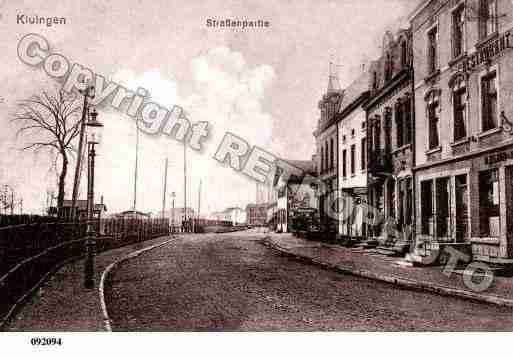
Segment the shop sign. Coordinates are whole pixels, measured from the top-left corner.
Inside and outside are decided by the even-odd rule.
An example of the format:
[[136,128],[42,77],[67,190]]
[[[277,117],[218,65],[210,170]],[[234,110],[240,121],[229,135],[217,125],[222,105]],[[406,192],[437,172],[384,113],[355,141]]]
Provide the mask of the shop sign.
[[513,159],[513,150],[508,150],[510,151],[507,151],[491,154],[485,157],[485,164],[487,165],[491,165],[509,160]]
[[511,48],[513,44],[512,43],[513,38],[512,33],[513,30],[509,30],[497,38],[481,48],[477,51],[471,54],[460,63],[458,69],[464,72],[468,72],[473,70],[480,65],[488,61],[497,56],[501,55],[507,49]]

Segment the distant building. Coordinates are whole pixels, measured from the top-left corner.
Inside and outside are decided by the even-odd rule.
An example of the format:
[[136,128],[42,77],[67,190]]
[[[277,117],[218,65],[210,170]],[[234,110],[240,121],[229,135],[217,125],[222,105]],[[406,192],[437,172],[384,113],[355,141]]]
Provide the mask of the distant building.
[[[186,212],[183,207],[179,207],[177,208],[171,209],[164,211],[164,217],[170,219],[170,223],[175,226],[181,226],[183,221],[187,218],[188,219],[195,218],[196,214],[193,208],[187,207],[187,208]],[[162,217],[162,211],[159,212],[159,217]]]
[[211,215],[211,219],[221,221],[231,222],[232,225],[241,225],[246,223],[246,212],[242,208],[238,207],[231,207],[219,212],[215,212]]
[[[83,220],[87,219],[87,200],[76,200],[76,209],[78,216],[79,220]],[[64,200],[63,204],[62,213],[64,218],[72,218],[72,200]],[[105,204],[98,203],[94,205],[93,212],[93,217],[100,217],[104,216],[107,211],[107,208]],[[52,215],[57,215],[57,207],[50,207],[49,214]]]
[[144,218],[150,218],[151,214],[138,211],[130,210],[129,210],[118,213],[112,215],[113,218],[124,219]]
[[313,161],[306,161],[284,160],[289,165],[296,168],[298,173],[302,173],[301,176],[290,175],[286,180],[283,176],[279,176],[276,180],[277,197],[276,212],[276,230],[279,232],[287,232],[301,230],[309,230],[311,225],[317,222],[316,220],[318,212],[318,203],[315,190],[316,181],[314,164]]

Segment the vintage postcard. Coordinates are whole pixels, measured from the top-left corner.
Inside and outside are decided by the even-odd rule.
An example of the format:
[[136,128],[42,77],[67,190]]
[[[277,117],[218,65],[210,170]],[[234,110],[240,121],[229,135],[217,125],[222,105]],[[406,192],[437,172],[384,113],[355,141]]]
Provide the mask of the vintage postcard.
[[370,339],[374,333],[512,332],[513,320],[513,0],[280,0],[34,1],[0,1],[0,122],[0,327],[6,342],[12,333],[25,333],[25,345],[33,349],[66,346],[69,332],[121,332],[151,332],[163,342],[183,332],[266,333],[266,339],[293,332],[299,343],[316,333],[359,333]]

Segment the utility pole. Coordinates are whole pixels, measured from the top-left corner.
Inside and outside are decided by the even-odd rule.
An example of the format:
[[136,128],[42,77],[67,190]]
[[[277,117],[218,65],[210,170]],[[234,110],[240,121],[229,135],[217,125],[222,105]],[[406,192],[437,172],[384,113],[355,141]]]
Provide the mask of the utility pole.
[[199,187],[198,198],[198,219],[200,219],[201,205],[201,196],[202,184],[202,180],[200,179]]
[[73,219],[75,219],[76,204],[80,182],[82,166],[82,159],[84,150],[83,147],[84,140],[86,119],[88,112],[88,98],[94,98],[94,86],[87,86],[85,90],[80,90],[80,93],[84,95],[84,99],[81,119],[80,130],[77,160],[75,171],[72,199],[71,214]]
[[136,121],[136,143],[135,160],[134,181],[134,191],[133,206],[134,214],[136,213],[137,209],[137,192],[138,172],[138,162],[139,142],[139,124],[137,118]]
[[187,226],[187,171],[186,152],[186,141],[184,140],[183,158],[184,160],[184,218],[186,226]]
[[11,213],[10,213],[12,217],[14,214],[14,192],[11,188]]
[[163,195],[162,214],[162,218],[165,218],[166,201],[167,183],[168,165],[168,158],[165,159],[164,179]]

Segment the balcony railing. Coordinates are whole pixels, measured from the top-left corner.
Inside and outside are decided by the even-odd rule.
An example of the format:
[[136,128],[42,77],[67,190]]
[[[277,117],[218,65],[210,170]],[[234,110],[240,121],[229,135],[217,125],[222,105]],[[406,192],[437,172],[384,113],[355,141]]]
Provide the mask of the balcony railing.
[[386,177],[393,172],[392,157],[390,151],[381,149],[370,152],[369,159],[369,165],[368,163],[369,170],[369,174],[375,177]]

